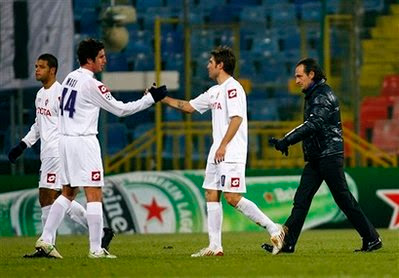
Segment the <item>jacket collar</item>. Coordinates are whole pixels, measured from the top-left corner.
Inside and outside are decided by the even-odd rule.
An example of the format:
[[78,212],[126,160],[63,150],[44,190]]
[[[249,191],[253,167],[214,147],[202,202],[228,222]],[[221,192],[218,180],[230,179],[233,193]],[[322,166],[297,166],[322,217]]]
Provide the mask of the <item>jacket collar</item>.
[[316,88],[325,83],[326,81],[325,79],[321,79],[321,80],[317,82],[313,82],[307,89],[302,90],[302,91],[305,95],[305,99],[307,99],[312,95]]

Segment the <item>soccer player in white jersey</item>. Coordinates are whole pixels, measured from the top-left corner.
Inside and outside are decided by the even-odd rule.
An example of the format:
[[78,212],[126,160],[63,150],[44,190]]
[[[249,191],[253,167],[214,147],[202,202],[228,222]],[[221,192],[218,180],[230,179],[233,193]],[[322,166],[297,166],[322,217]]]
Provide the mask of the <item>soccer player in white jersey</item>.
[[197,111],[202,114],[211,108],[212,114],[212,130],[213,142],[208,157],[203,187],[206,191],[208,222],[209,246],[191,255],[192,257],[211,256],[223,256],[221,236],[223,214],[220,199],[222,192],[227,202],[254,222],[267,230],[271,236],[271,241],[275,249],[273,254],[277,254],[281,250],[285,234],[283,227],[273,222],[251,201],[240,195],[246,192],[245,171],[247,152],[247,136],[248,132],[246,94],[241,84],[232,77],[235,65],[235,57],[231,49],[227,47],[218,47],[212,51],[207,67],[210,78],[218,83],[194,99],[188,101],[165,97],[162,102],[174,108],[190,113]]
[[[9,152],[8,156],[11,163],[15,163],[17,159],[23,152],[27,148],[31,148],[40,138],[41,144],[41,148],[40,155],[41,163],[39,185],[39,201],[41,208],[41,214],[42,226],[44,227],[46,221],[52,204],[60,194],[62,188],[59,177],[60,167],[60,162],[58,146],[59,141],[58,124],[58,117],[59,101],[61,90],[61,85],[56,79],[56,75],[58,67],[58,62],[55,56],[46,53],[39,56],[35,65],[35,74],[36,80],[42,82],[43,86],[37,93],[35,101],[36,113],[35,123],[31,126],[30,130],[22,140],[14,147]],[[66,212],[74,221],[87,228],[87,223],[85,215],[85,209],[77,201],[72,201],[70,209]],[[43,256],[42,252],[37,251],[32,254],[25,255],[26,258],[39,257]]]
[[115,100],[105,85],[94,77],[94,73],[100,72],[104,69],[106,62],[105,52],[103,43],[94,39],[87,39],[80,42],[77,52],[80,68],[68,74],[62,84],[62,89],[59,114],[59,123],[60,139],[59,146],[61,161],[61,175],[62,193],[56,200],[52,206],[42,234],[36,243],[36,248],[53,257],[62,258],[53,243],[56,231],[79,190],[79,187],[83,187],[86,195],[87,203],[86,215],[89,228],[89,239],[90,243],[89,258],[117,258],[101,246],[101,237],[103,225],[102,202],[102,188],[104,184],[104,175],[99,142],[96,136],[98,132],[97,128],[100,108],[104,109],[118,116],[127,116],[143,110],[165,97],[166,91],[158,88],[151,88],[150,92],[137,101],[125,103]]

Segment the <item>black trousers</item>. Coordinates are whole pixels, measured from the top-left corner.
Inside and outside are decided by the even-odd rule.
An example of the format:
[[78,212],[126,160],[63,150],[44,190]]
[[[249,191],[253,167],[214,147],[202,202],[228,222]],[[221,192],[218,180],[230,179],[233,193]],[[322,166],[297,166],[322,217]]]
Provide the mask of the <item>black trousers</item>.
[[285,244],[295,246],[298,239],[313,198],[319,188],[324,180],[328,186],[336,203],[363,239],[365,241],[372,241],[379,237],[378,233],[361,209],[358,203],[350,192],[345,178],[343,166],[343,155],[334,155],[310,161],[306,164],[302,174],[299,186],[294,197],[294,206],[288,219],[285,224],[288,228],[288,233],[285,240]]

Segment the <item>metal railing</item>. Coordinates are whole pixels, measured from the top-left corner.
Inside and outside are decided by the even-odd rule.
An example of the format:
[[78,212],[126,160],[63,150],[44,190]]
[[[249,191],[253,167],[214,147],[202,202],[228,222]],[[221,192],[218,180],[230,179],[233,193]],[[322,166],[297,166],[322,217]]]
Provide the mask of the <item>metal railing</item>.
[[[157,134],[154,129],[149,130],[118,153],[105,159],[105,173],[115,173],[123,171],[142,170],[152,170],[157,169],[155,159],[157,155],[161,156],[165,166],[168,160],[170,169],[184,169],[187,164],[187,159],[191,159],[191,164],[194,169],[204,169],[211,142],[211,122],[193,122],[189,125],[185,122],[164,122],[161,126],[161,133],[157,135],[171,140],[164,140],[167,145],[163,146],[159,154],[154,153]],[[249,122],[248,158],[248,168],[255,169],[264,168],[301,168],[304,164],[301,143],[290,147],[288,156],[283,156],[268,144],[268,138],[273,137],[280,138],[290,130],[299,124],[299,122]],[[355,157],[360,156],[360,166],[389,167],[398,167],[398,157],[388,154],[369,143],[348,129],[344,127],[344,138],[347,148],[345,155],[347,166],[352,167],[356,166]],[[185,138],[188,134],[193,138],[191,148],[193,152],[191,156],[186,156],[186,143]]]

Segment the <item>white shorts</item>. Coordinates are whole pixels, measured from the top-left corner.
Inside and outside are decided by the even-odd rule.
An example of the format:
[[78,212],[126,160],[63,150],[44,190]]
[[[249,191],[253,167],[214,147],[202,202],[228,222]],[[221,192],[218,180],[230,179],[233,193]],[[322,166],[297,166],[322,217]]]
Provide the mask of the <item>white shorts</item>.
[[60,171],[60,158],[58,157],[50,157],[46,158],[43,158],[41,162],[40,172],[39,187],[40,188],[44,188],[56,190],[61,190],[62,188],[59,175]]
[[59,146],[60,150],[61,169],[60,173],[61,183],[63,185],[69,184],[72,187],[80,187],[82,186],[97,187],[104,185],[104,177],[100,146],[96,136],[60,136]]
[[225,192],[244,193],[246,192],[245,173],[245,163],[230,163],[222,162],[218,164],[211,163],[207,163],[204,182],[202,188],[207,189],[216,190]]

